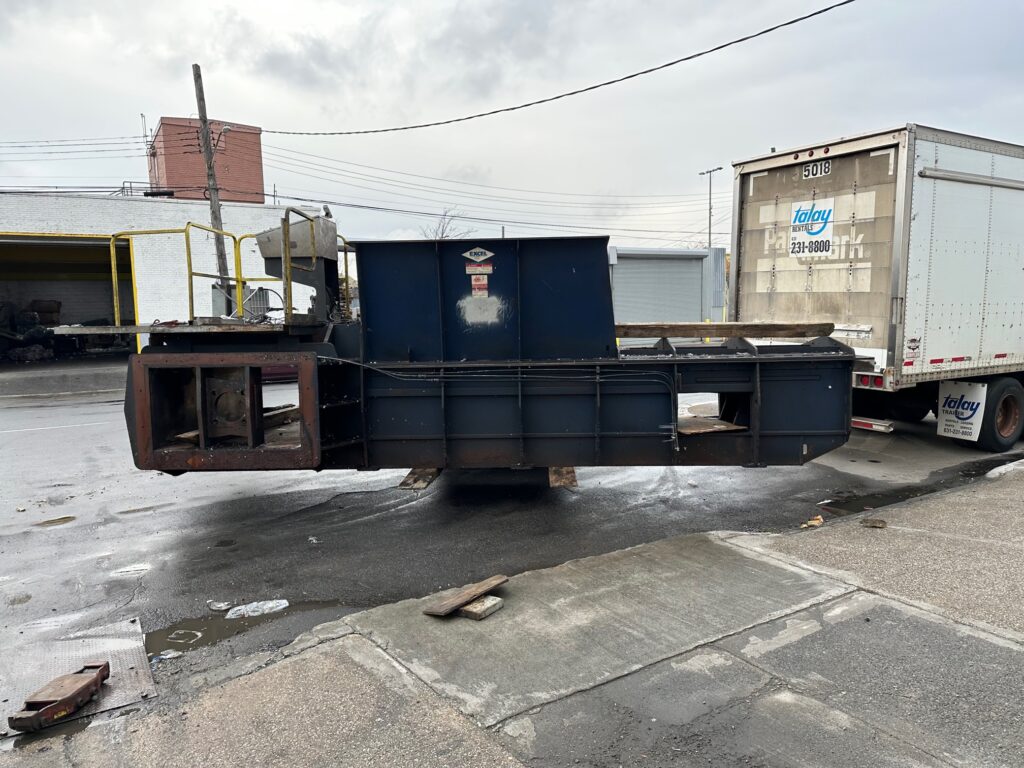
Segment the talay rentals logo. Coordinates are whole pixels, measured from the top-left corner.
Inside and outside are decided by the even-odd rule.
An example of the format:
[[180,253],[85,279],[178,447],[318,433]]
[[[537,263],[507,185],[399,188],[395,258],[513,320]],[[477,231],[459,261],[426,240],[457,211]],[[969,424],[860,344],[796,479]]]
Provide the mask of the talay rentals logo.
[[792,228],[794,232],[805,232],[812,237],[822,234],[828,226],[833,216],[833,207],[819,207],[813,202],[808,209],[799,204],[793,212]]

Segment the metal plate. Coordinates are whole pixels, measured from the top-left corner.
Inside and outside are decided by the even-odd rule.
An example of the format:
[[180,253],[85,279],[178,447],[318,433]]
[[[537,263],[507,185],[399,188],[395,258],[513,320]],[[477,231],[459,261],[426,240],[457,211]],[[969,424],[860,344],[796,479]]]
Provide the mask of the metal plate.
[[129,619],[75,633],[53,640],[5,649],[3,663],[0,669],[0,700],[4,700],[2,728],[6,729],[6,717],[20,710],[25,699],[56,677],[76,672],[88,660],[101,659],[110,661],[111,672],[99,697],[67,718],[71,720],[117,708],[154,696],[156,692],[144,646],[144,639],[137,619]]

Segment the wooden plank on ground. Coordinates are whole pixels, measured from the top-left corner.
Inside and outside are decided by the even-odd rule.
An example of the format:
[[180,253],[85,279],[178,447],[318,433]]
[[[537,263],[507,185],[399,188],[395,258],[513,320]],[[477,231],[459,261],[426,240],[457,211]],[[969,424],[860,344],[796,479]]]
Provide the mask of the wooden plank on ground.
[[509,577],[502,575],[496,575],[477,583],[468,585],[449,596],[432,603],[423,609],[423,613],[435,616],[444,616],[448,615],[457,609],[474,601],[491,590],[507,582]]
[[574,467],[548,467],[548,479],[549,487],[554,488],[564,487],[567,488],[574,488],[578,487],[576,475]]
[[400,483],[398,488],[408,490],[423,490],[430,486],[439,476],[442,470],[439,468],[413,468]]
[[834,323],[758,323],[718,322],[716,323],[625,323],[616,325],[616,336],[620,338],[667,338],[671,337],[692,338],[706,337],[719,338],[745,337],[750,338],[813,338],[830,335],[834,329]]

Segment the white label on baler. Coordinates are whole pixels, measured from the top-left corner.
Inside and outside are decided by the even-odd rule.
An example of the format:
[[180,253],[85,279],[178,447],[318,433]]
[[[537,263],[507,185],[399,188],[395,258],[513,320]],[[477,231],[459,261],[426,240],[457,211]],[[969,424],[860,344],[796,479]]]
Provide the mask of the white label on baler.
[[480,247],[476,247],[464,253],[464,257],[477,262],[482,262],[494,256],[494,253]]

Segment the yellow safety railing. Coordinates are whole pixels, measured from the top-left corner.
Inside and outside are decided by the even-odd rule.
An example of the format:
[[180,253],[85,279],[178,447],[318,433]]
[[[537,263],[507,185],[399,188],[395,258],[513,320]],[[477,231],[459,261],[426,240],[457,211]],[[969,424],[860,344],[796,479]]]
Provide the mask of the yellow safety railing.
[[[258,236],[253,233],[238,235],[202,224],[192,222],[188,222],[184,228],[186,259],[188,275],[188,298],[189,320],[194,320],[194,278],[198,276],[218,280],[224,279],[222,275],[203,272],[194,271],[192,264],[191,231],[196,229],[213,234],[231,238],[233,247],[234,284],[236,313],[244,320],[244,282],[277,282],[278,278],[244,276],[242,266],[241,243],[247,239],[253,239]],[[289,307],[286,305],[286,318],[290,319]]]
[[[315,218],[309,214],[295,207],[287,207],[282,218],[282,238],[283,244],[282,277],[285,311],[285,323],[291,322],[292,314],[292,281],[291,274],[293,269],[311,272],[315,270],[317,259],[315,224]],[[309,222],[310,230],[310,242],[312,254],[310,267],[292,263],[291,248],[291,225],[290,216],[293,212]]]
[[[239,235],[196,222],[187,222],[184,227],[141,230],[127,230],[110,235],[111,279],[112,283],[115,325],[121,325],[121,313],[116,246],[118,240],[145,235],[169,235],[180,234],[184,236],[188,283],[188,321],[195,320],[194,301],[194,277],[202,277],[217,280],[234,280],[235,312],[244,320],[244,283],[281,281],[286,324],[291,322],[293,316],[292,297],[292,270],[313,272],[316,267],[317,259],[315,218],[300,209],[287,207],[282,218],[282,277],[253,277],[243,275],[241,245],[244,240],[257,238],[257,234],[250,233]],[[226,276],[193,270],[191,233],[195,229],[214,235],[232,239],[233,275]],[[291,243],[291,216],[292,212],[309,221],[312,256],[310,266],[293,263]],[[342,236],[338,235],[344,246],[345,256],[345,307],[348,312],[350,301],[348,262],[349,242]]]
[[118,274],[117,269],[117,257],[116,248],[117,240],[134,235],[153,235],[184,234],[184,228],[175,228],[171,229],[160,229],[125,231],[110,235],[110,254],[114,317],[114,325],[121,326],[121,315]]

